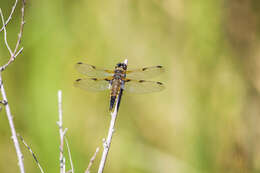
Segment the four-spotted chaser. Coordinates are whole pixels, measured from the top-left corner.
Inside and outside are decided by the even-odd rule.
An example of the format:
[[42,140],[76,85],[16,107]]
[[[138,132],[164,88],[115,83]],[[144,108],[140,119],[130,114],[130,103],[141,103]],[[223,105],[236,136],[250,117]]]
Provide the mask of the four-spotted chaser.
[[99,91],[110,90],[111,93],[110,98],[110,111],[114,110],[115,104],[118,101],[117,108],[118,109],[123,91],[131,93],[147,93],[160,91],[164,89],[164,86],[162,82],[148,81],[144,80],[144,79],[155,76],[162,73],[165,69],[161,66],[144,67],[140,69],[132,70],[127,70],[127,63],[117,63],[114,70],[107,70],[91,65],[80,62],[78,62],[75,67],[79,72],[89,77],[87,78],[81,78],[76,80],[74,84],[76,86],[89,91]]

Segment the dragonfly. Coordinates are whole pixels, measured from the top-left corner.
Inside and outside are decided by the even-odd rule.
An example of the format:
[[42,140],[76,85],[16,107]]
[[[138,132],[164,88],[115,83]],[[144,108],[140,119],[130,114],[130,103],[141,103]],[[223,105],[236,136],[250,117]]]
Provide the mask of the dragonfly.
[[117,105],[117,112],[119,107],[121,99],[123,92],[132,93],[139,93],[137,94],[156,92],[161,91],[165,88],[163,83],[155,81],[150,81],[145,79],[156,76],[164,72],[164,68],[160,65],[130,70],[127,69],[127,62],[117,63],[114,70],[109,70],[97,67],[93,65],[87,64],[80,62],[78,62],[75,66],[78,72],[88,77],[85,78],[80,78],[74,81],[75,86],[88,91],[103,91],[110,90],[110,105],[109,110],[112,111],[114,110],[116,103]]

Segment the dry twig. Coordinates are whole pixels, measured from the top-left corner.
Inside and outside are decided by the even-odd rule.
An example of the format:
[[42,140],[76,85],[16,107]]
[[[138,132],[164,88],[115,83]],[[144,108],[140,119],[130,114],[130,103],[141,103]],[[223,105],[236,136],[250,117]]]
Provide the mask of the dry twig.
[[18,0],[16,0],[13,6],[10,14],[8,18],[5,23],[5,24],[0,30],[0,32],[4,30],[4,26],[6,26],[12,18],[13,13],[14,13],[15,8],[16,10],[16,6],[18,2]]
[[93,164],[94,161],[98,152],[99,152],[99,147],[98,147],[95,152],[91,159],[87,168],[85,172],[86,173],[90,173],[90,169]]
[[[110,125],[107,137],[103,142],[103,149],[104,147],[103,151],[102,156],[99,167],[98,172],[98,173],[102,173],[103,172],[107,157],[110,147],[112,139],[113,134],[115,130],[114,129],[115,124],[117,116],[118,110],[118,104],[120,100],[118,99],[117,98],[117,102],[116,104],[113,112],[111,112],[111,118]],[[127,64],[127,59],[123,62],[126,64]]]
[[22,137],[22,135],[21,137],[18,133],[18,135],[20,138],[20,139],[24,145],[29,151],[32,155],[35,161],[41,172],[41,173],[45,173],[44,172],[36,156],[32,150],[24,140]]
[[21,17],[20,29],[18,34],[18,38],[13,52],[9,45],[7,39],[7,33],[5,25],[6,25],[5,22],[1,8],[0,9],[0,13],[3,25],[4,35],[5,44],[9,52],[10,56],[9,61],[7,63],[0,67],[0,70],[1,72],[5,70],[15,59],[22,51],[23,49],[23,47],[19,49],[19,45],[20,45],[23,32],[24,24],[25,24],[24,17],[25,1],[26,0],[22,0]]
[[7,22],[5,22],[4,18],[1,7],[0,10],[0,14],[3,26],[1,30],[2,31],[3,29],[4,33],[4,38],[5,44],[10,54],[10,58],[8,62],[2,66],[0,68],[0,88],[3,100],[5,107],[6,113],[10,127],[15,148],[18,159],[18,163],[20,170],[21,173],[25,173],[23,158],[17,137],[17,135],[14,124],[13,119],[13,117],[11,113],[10,106],[9,106],[7,98],[2,79],[2,73],[1,73],[8,65],[14,61],[16,57],[20,54],[23,48],[22,47],[19,51],[18,49],[20,44],[24,26],[24,16],[25,0],[22,0],[21,17],[21,21],[20,28],[16,45],[16,46],[13,52],[8,43],[7,38],[6,24],[11,20],[12,16],[13,13],[16,7],[17,1],[18,0],[16,0],[8,19],[7,18]]
[[63,130],[63,126],[62,115],[63,117],[62,110],[62,92],[60,89],[58,92],[58,103],[59,117],[59,121],[57,123],[59,127],[60,141],[60,173],[65,173],[65,157],[63,156],[64,150],[64,137],[67,130],[67,128]]
[[70,159],[71,171],[69,172],[74,173],[74,168],[71,155],[70,149],[67,138],[65,136],[65,140],[68,152],[69,158]]
[[5,106],[6,113],[11,130],[12,135],[11,139],[12,137],[14,144],[16,152],[18,159],[18,163],[20,170],[21,173],[25,173],[23,160],[23,156],[21,151],[17,137],[17,135],[13,120],[13,117],[11,113],[10,107],[8,103],[7,96],[6,98],[6,93],[3,85],[1,71],[0,73],[0,86],[1,92],[3,99],[5,102],[6,103]]

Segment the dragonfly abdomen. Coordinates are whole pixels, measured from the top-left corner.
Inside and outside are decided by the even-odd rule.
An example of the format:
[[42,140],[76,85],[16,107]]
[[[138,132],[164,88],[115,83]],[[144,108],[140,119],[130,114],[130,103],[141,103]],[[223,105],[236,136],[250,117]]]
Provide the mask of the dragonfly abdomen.
[[110,109],[108,110],[112,111],[114,109],[115,105],[116,101],[117,103],[118,96],[120,92],[121,86],[121,80],[119,79],[115,79],[112,81],[111,88],[111,92],[110,105]]

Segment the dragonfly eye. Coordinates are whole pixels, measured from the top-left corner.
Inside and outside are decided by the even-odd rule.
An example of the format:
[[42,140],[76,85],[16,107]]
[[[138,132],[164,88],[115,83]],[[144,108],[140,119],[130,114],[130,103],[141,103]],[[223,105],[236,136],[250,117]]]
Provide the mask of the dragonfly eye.
[[123,66],[122,65],[122,63],[118,63],[116,66],[116,68],[119,67]]
[[116,68],[123,68],[125,71],[127,69],[127,65],[124,63],[118,63],[116,66]]
[[127,66],[124,62],[122,65],[122,68],[125,70],[127,70]]

